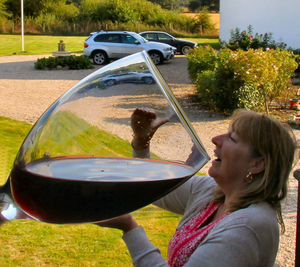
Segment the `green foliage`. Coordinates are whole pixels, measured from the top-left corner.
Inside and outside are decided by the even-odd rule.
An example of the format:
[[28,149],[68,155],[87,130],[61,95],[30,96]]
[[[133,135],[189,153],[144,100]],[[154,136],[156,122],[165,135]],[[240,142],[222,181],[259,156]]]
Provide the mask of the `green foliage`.
[[[50,0],[24,0],[23,3],[24,3],[23,8],[24,6],[24,16],[27,17],[37,17],[43,10],[45,6],[45,4]],[[18,0],[6,0],[4,3],[6,8],[9,13],[10,11],[16,21],[20,19],[21,9],[20,1]],[[55,0],[51,0],[56,2],[58,2]]]
[[42,58],[37,59],[37,60],[34,64],[35,68],[38,69],[55,69],[59,68],[76,69],[89,69],[93,68],[93,67],[88,57],[82,55],[80,56],[71,55],[71,56],[54,57]]
[[216,65],[218,58],[218,54],[217,50],[212,49],[208,46],[200,46],[200,47],[187,56],[189,61],[188,62],[188,68],[189,74],[191,78],[194,82],[196,82],[198,78],[198,74],[204,71],[208,70],[213,71],[216,69]]
[[27,134],[31,127],[30,124],[13,120],[4,117],[0,117],[0,162],[1,166],[0,171],[0,186],[4,184],[7,178],[11,169],[18,150],[22,143],[24,138]]
[[213,24],[211,23],[208,8],[206,7],[204,7],[199,13],[197,17],[196,24],[197,29],[198,27],[199,32],[203,34],[204,33],[208,31],[214,31],[216,30]]
[[67,22],[74,22],[79,13],[79,9],[72,3],[68,4],[65,3],[65,1],[60,1],[57,3],[51,2],[50,0],[45,6],[45,7],[41,13],[45,15],[46,14],[50,14],[55,15],[55,16],[58,22],[60,20]]
[[188,5],[191,10],[194,11],[201,9],[206,8],[210,11],[217,12],[219,11],[219,0],[191,0]]
[[200,10],[201,4],[198,0],[192,0],[190,1],[188,6],[191,11],[194,12],[198,10],[199,8]]
[[239,27],[232,30],[231,31],[231,38],[230,38],[228,43],[224,42],[226,41],[221,41],[221,46],[224,48],[228,48],[232,50],[243,49],[241,50],[257,49],[262,48],[266,50],[268,48],[273,49],[280,48],[285,49],[287,45],[285,43],[281,42],[277,42],[273,40],[272,33],[259,34],[257,33],[253,34],[253,26],[249,25],[247,30],[240,31]]
[[7,18],[8,18],[12,15],[11,12],[7,11],[7,9],[5,3],[8,0],[0,0],[0,19]]
[[237,108],[245,108],[268,113],[272,101],[280,99],[284,96],[287,100],[289,96],[289,82],[297,66],[294,54],[290,51],[279,49],[267,49],[265,52],[262,48],[257,50],[251,49],[247,51],[241,50],[234,51],[227,49],[220,49],[218,52],[210,47],[199,47],[187,55],[189,61],[188,65],[189,73],[192,79],[197,85],[197,94],[201,103],[208,108],[213,110],[227,113],[232,111]]
[[[252,88],[256,90],[256,98],[252,98],[254,102],[263,103],[265,112],[269,113],[269,107],[272,101],[279,97],[289,89],[288,85],[297,65],[295,58],[292,52],[291,52],[277,48],[278,49],[271,49],[264,51],[261,49],[255,50],[251,49],[247,51],[237,50],[230,59],[229,65],[234,71],[236,77],[243,81],[245,86]],[[253,109],[257,107],[254,104]]]
[[183,2],[179,0],[149,0],[150,2],[155,3],[161,6],[162,8],[170,10],[178,10],[180,6],[180,2]]
[[[209,19],[208,15],[203,15],[197,19],[180,13],[176,11],[171,11],[163,8],[157,4],[142,0],[91,0],[71,1],[57,0],[41,1],[33,0],[29,4],[23,3],[28,10],[25,14],[25,33],[41,33],[67,35],[82,34],[86,35],[98,30],[129,30],[138,32],[148,30],[163,30],[175,35],[182,34],[198,34],[208,29]],[[20,28],[20,9],[19,0],[5,0],[4,7],[8,14],[14,14],[13,21],[16,25],[9,28],[9,32],[18,32]],[[0,33],[7,33],[7,21],[0,21]],[[177,0],[170,0],[170,5],[174,5],[171,2]],[[0,3],[0,15],[2,9]]]
[[296,60],[298,64],[298,66],[296,70],[295,71],[295,75],[298,75],[300,78],[300,48],[297,49],[292,50],[292,51],[296,56]]
[[113,23],[117,22],[122,23],[133,22],[138,20],[138,14],[134,8],[132,8],[132,6],[126,2],[121,0],[109,0],[111,1],[106,1],[102,4],[98,6],[97,11],[99,17],[98,18],[102,21],[109,20],[113,22]]

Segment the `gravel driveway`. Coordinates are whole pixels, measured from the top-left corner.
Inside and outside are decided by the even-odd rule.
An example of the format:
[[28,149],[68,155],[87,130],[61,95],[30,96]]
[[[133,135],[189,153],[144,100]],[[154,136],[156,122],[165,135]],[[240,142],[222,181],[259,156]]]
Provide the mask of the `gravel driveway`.
[[[34,62],[42,56],[18,56],[0,57],[0,116],[3,116],[33,124],[41,115],[57,98],[83,78],[96,70],[55,70],[47,71],[34,69]],[[195,89],[189,78],[187,71],[187,59],[183,56],[176,56],[171,62],[167,62],[159,66],[159,69],[171,88],[178,100],[185,110],[195,129],[207,150],[212,157],[214,147],[211,142],[211,138],[216,135],[225,132],[228,126],[228,118],[221,115],[202,110],[189,100],[189,96],[193,94]],[[286,233],[281,237],[280,248],[277,258],[277,263],[281,266],[294,266],[295,237],[297,200],[297,182],[291,175],[289,195],[284,204],[283,210],[286,227]],[[295,131],[297,139],[300,139],[300,130]],[[210,165],[209,163],[202,169],[205,173]]]

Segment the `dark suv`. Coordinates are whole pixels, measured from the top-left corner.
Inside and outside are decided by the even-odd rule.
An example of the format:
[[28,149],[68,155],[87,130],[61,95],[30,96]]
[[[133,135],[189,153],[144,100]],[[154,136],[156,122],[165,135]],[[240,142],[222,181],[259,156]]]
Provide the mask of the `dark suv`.
[[174,47],[176,47],[176,52],[184,55],[188,53],[189,50],[198,47],[197,43],[190,41],[178,39],[169,34],[165,32],[155,31],[145,31],[147,32],[143,32],[139,33],[140,35],[149,41],[158,42],[168,44]]

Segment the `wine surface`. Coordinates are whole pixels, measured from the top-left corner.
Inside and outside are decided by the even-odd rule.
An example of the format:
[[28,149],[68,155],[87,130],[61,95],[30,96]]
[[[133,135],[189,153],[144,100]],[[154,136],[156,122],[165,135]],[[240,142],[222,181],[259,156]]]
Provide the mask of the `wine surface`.
[[22,168],[15,166],[11,173],[11,185],[13,197],[20,208],[31,216],[39,220],[52,223],[76,223],[95,222],[118,216],[140,208],[158,199],[172,190],[194,174],[194,169],[184,164],[147,159],[75,157],[63,157],[61,158],[43,159],[35,161]]

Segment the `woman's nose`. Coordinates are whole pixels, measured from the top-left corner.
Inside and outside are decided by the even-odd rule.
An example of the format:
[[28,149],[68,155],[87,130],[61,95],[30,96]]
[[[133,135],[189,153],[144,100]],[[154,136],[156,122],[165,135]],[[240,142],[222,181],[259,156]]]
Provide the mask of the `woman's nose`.
[[216,145],[217,146],[221,146],[222,143],[224,138],[225,134],[221,134],[223,135],[218,135],[212,138],[212,143]]

